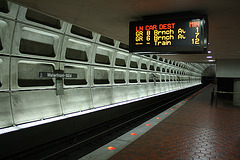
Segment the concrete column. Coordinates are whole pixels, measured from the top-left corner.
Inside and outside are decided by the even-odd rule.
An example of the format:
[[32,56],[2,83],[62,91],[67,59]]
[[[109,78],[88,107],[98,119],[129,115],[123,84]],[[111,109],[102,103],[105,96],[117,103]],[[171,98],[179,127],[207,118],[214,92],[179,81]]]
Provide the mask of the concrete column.
[[238,106],[240,106],[240,78],[236,78],[235,80],[234,78],[234,84],[233,89],[234,87],[233,92],[239,92],[234,94],[233,95],[233,105]]

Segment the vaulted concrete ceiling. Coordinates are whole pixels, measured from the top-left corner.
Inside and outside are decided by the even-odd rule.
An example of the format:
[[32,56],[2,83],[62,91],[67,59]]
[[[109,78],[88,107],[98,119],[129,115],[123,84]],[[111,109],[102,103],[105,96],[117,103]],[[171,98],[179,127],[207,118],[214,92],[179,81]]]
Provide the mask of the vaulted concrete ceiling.
[[[139,20],[144,16],[187,11],[200,11],[208,14],[209,24],[209,41],[210,43],[208,49],[212,51],[213,59],[240,59],[240,1],[238,0],[10,0],[28,8],[34,9],[61,19],[70,23],[78,25],[93,31],[123,42],[128,44],[128,37],[129,31],[128,26],[130,21]],[[207,62],[206,55],[164,55],[163,57],[178,61],[197,62]]]

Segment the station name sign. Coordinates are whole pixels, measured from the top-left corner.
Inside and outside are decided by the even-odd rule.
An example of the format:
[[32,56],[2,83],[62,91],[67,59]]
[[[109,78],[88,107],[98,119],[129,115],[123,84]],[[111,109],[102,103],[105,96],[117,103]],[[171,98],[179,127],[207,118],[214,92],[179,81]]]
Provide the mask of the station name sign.
[[42,78],[77,78],[77,74],[71,73],[59,73],[45,72],[39,72],[39,77]]
[[154,52],[166,54],[176,53],[180,54],[193,53],[207,53],[207,36],[208,26],[207,22],[205,18],[192,18],[190,19],[163,20],[147,20],[130,22],[129,39],[129,51],[134,52],[145,53],[143,54]]

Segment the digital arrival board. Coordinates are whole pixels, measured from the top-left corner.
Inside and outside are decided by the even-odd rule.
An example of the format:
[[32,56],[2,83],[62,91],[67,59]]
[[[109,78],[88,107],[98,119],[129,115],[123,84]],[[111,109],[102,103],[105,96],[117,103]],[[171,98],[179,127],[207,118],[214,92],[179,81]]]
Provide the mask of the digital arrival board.
[[192,18],[190,19],[164,20],[147,20],[130,22],[129,39],[129,51],[134,52],[146,54],[151,54],[155,53],[162,54],[198,54],[207,53],[208,26],[206,18]]

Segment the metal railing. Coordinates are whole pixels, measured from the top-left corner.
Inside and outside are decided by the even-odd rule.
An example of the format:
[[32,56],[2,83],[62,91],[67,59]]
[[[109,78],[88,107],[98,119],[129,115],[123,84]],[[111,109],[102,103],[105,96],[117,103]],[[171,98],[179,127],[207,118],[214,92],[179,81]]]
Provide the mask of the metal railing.
[[215,87],[214,87],[211,92],[211,107],[213,105],[214,99],[215,97],[215,105],[217,108],[218,100],[218,94],[240,94],[240,92],[234,92],[220,91],[215,91]]

